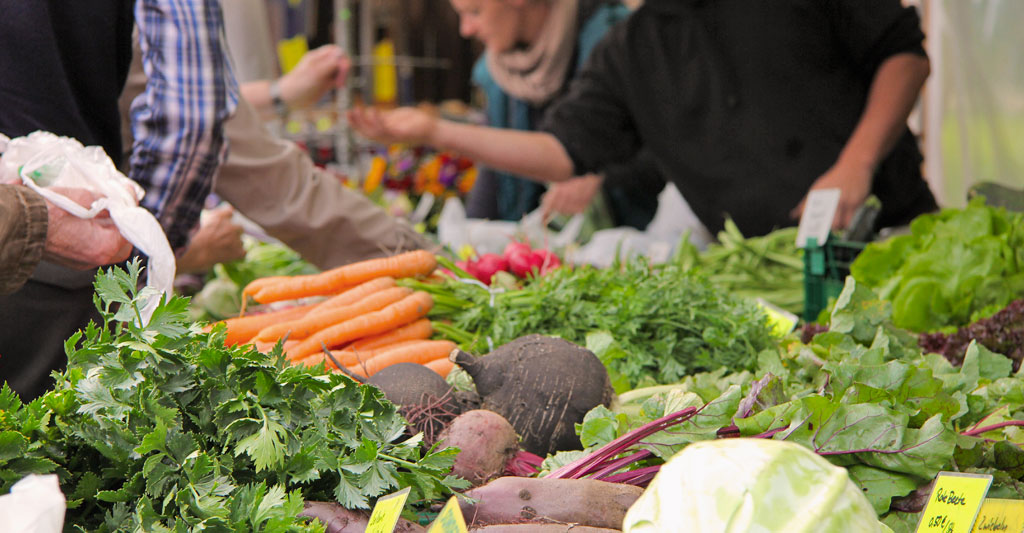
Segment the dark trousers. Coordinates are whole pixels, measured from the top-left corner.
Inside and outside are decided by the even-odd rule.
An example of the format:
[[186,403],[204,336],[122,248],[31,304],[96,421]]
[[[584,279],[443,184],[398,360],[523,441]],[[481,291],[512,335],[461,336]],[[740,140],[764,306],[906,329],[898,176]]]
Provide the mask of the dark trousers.
[[67,362],[63,343],[76,331],[85,327],[91,319],[100,323],[100,317],[92,301],[94,290],[91,285],[74,290],[29,280],[19,291],[7,296],[0,296],[0,382],[4,381],[27,402],[41,395],[53,387],[52,371],[65,369]]

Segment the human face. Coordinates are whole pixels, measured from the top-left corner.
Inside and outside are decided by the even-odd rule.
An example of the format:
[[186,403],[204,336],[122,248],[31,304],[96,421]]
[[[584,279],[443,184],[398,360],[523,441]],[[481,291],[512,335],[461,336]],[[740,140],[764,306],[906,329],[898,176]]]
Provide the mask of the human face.
[[518,0],[451,0],[451,4],[460,18],[460,35],[465,38],[474,38],[481,42],[489,52],[499,53],[507,51],[515,46],[519,38],[518,32],[522,15],[522,2]]

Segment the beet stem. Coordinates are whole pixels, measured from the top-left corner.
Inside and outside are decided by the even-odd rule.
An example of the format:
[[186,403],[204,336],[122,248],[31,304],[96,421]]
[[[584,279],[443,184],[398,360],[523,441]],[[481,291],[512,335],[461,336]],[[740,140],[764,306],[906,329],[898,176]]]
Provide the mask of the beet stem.
[[653,455],[652,451],[646,450],[642,450],[633,454],[616,460],[603,463],[604,467],[593,473],[591,477],[597,479],[602,479],[629,465],[643,460]]
[[600,464],[607,459],[615,457],[643,439],[653,434],[686,421],[693,417],[699,410],[694,407],[687,407],[637,428],[612,441],[590,454],[551,472],[546,477],[558,479],[582,477],[591,472],[594,466]]
[[1018,426],[1024,426],[1024,420],[1010,420],[986,426],[971,428],[973,429],[960,433],[965,436],[975,436],[983,434],[987,432],[1003,428],[1003,427]]
[[660,469],[662,465],[655,465],[607,476],[600,481],[620,483],[644,487],[650,482]]

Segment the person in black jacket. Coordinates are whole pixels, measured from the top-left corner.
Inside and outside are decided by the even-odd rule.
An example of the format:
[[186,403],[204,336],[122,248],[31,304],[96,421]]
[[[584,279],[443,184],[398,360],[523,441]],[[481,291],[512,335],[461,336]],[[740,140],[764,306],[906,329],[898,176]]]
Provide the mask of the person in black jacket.
[[364,108],[349,112],[350,123],[366,135],[379,139],[413,139],[458,151],[479,161],[543,181],[560,181],[626,160],[645,148],[650,150],[663,174],[675,183],[703,224],[714,233],[722,229],[726,215],[732,217],[744,235],[760,235],[795,222],[809,189],[840,188],[841,196],[835,227],[846,227],[857,209],[873,192],[883,203],[877,227],[901,225],[937,206],[921,172],[921,154],[905,122],[930,71],[918,15],[898,0],[780,0],[769,2],[746,0],[647,0],[626,23],[614,28],[597,47],[565,97],[547,112],[541,133],[500,131],[440,121],[405,108],[386,113]]

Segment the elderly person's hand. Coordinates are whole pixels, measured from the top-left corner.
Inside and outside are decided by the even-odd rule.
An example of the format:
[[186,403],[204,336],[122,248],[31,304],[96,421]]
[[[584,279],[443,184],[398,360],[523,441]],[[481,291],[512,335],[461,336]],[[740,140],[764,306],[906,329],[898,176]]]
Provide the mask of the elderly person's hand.
[[[132,246],[122,235],[105,210],[92,219],[79,218],[54,205],[47,201],[48,225],[43,257],[48,261],[73,269],[86,270],[123,261],[129,257]],[[87,208],[100,196],[84,189],[62,188],[54,187],[55,191]]]

